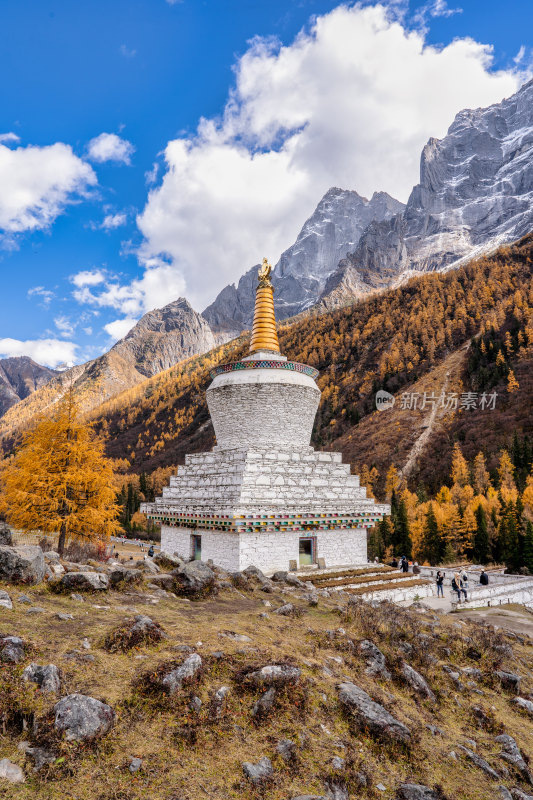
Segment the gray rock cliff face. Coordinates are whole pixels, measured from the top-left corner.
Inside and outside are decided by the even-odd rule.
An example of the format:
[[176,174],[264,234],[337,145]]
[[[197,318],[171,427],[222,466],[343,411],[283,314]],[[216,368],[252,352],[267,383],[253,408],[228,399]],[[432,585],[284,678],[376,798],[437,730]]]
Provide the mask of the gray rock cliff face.
[[[383,192],[376,192],[369,201],[354,191],[332,188],[325,194],[312,215],[304,224],[294,244],[285,251],[273,270],[276,314],[278,319],[290,317],[316,304],[323,291],[329,277],[335,270],[340,260],[355,248],[363,232],[371,222],[387,220],[404,209],[403,204]],[[251,326],[257,280],[257,266],[253,266],[236,284],[225,287],[215,300],[202,314],[215,330],[230,330],[236,334]]]
[[529,81],[515,95],[487,108],[460,111],[443,139],[430,139],[421,154],[420,183],[413,188],[404,213],[380,224],[369,225],[347,263],[357,270],[373,270],[386,277],[387,270],[393,275],[409,270],[425,271],[446,269],[461,259],[504,243],[514,241],[533,229],[533,81]]

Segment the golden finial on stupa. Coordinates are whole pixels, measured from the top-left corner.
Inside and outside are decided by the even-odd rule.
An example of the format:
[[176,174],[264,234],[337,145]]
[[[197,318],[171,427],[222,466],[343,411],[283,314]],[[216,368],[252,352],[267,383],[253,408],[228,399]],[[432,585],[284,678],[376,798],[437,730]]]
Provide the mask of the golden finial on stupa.
[[250,350],[251,354],[260,350],[268,350],[279,353],[280,352],[276,328],[273,295],[273,287],[270,277],[272,268],[267,259],[263,258],[262,264],[258,272],[259,283],[256,292],[254,316]]

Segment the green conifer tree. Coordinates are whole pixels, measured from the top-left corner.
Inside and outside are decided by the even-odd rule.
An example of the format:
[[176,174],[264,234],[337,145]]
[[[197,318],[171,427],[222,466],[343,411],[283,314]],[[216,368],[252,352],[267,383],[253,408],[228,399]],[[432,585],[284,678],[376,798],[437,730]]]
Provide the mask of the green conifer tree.
[[432,565],[436,565],[442,563],[445,551],[445,542],[440,532],[433,508],[433,504],[430,504],[426,517],[423,534],[423,539],[422,558],[428,561]]
[[523,562],[525,566],[529,571],[533,576],[533,524],[530,522],[528,522],[526,528],[524,540]]

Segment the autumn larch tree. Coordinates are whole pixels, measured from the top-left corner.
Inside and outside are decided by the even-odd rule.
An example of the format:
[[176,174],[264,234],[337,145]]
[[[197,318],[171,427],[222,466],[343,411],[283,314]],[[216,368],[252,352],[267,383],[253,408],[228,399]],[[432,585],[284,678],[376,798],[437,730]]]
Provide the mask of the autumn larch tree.
[[33,530],[38,529],[48,533],[59,532],[58,551],[62,555],[67,537],[93,541],[105,539],[119,530],[111,463],[104,455],[103,442],[94,435],[91,427],[79,420],[79,411],[71,389],[48,417],[41,417],[32,429],[25,433],[20,448],[2,474],[2,492],[0,496],[0,509],[14,527]]

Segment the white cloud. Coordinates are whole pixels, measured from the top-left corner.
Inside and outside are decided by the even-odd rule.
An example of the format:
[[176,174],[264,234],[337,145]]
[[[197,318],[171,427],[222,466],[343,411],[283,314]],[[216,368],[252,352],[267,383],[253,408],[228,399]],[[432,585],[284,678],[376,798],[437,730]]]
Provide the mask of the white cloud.
[[137,54],[136,50],[132,48],[128,48],[127,45],[123,44],[119,47],[120,54],[127,58],[133,58]]
[[103,133],[92,139],[88,145],[88,154],[91,159],[96,162],[101,163],[108,161],[112,161],[125,164],[130,164],[135,149],[131,142],[124,139],[113,133]]
[[129,317],[122,319],[118,319],[110,323],[104,325],[104,329],[112,339],[115,342],[124,337],[137,322],[137,318]]
[[88,270],[82,271],[74,275],[72,275],[70,279],[73,284],[79,288],[90,286],[94,286],[103,283],[106,279],[106,274],[101,270],[98,269],[94,270]]
[[106,214],[100,226],[103,230],[112,230],[122,226],[127,223],[127,214],[123,212],[121,212],[114,214]]
[[66,203],[74,201],[76,195],[85,195],[88,187],[96,184],[97,180],[92,168],[74,154],[71,147],[61,142],[45,147],[30,146],[11,149],[0,143],[0,229],[8,238],[14,234],[29,230],[48,228],[62,211]]
[[61,340],[53,339],[30,340],[24,341],[8,338],[0,338],[0,357],[7,357],[28,356],[38,363],[53,368],[55,368],[61,365],[74,363],[78,346],[75,343]]
[[[142,277],[126,284],[121,284],[116,278],[112,277],[90,284],[86,276],[91,273],[79,273],[71,279],[78,288],[73,292],[73,296],[79,303],[91,305],[97,308],[113,308],[128,317],[133,318],[155,308],[161,307],[178,298],[184,291],[184,282],[182,277],[170,264],[166,264],[157,258],[146,263],[144,273]],[[99,283],[98,291],[93,290]]]
[[7,132],[0,135],[0,143],[5,144],[13,143],[14,145],[20,141],[20,137],[13,132]]
[[27,293],[28,297],[36,296],[41,298],[41,304],[46,307],[48,307],[55,296],[54,292],[50,290],[46,290],[43,286],[37,286],[29,289]]
[[152,169],[145,172],[145,181],[147,185],[153,185],[157,180],[159,169],[159,162],[154,162]]
[[[196,135],[169,141],[165,151],[166,171],[161,185],[152,190],[137,223],[145,238],[139,257],[170,260],[173,272],[186,280],[187,296],[201,309],[226,282],[235,280],[266,253],[273,262],[292,241],[322,195],[332,186],[350,187],[366,195],[382,189],[404,201],[418,179],[420,151],[430,136],[442,137],[460,109],[496,103],[516,90],[521,78],[513,71],[491,71],[492,49],[469,38],[455,40],[442,49],[426,44],[424,31],[410,29],[382,5],[344,5],[314,20],[310,30],[301,33],[289,47],[270,40],[256,38],[235,66],[236,82],[220,119],[201,119]],[[443,2],[432,3],[433,13],[446,13]],[[169,275],[168,264],[161,268]]]
[[72,321],[70,318],[64,315],[60,315],[54,318],[54,322],[61,335],[67,338],[73,335],[77,326],[77,323]]

